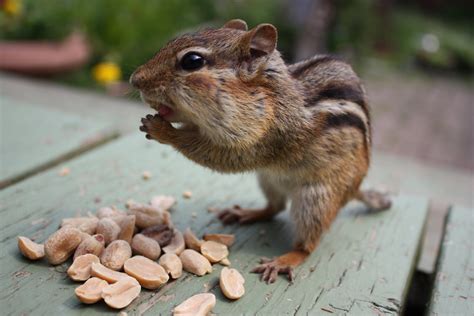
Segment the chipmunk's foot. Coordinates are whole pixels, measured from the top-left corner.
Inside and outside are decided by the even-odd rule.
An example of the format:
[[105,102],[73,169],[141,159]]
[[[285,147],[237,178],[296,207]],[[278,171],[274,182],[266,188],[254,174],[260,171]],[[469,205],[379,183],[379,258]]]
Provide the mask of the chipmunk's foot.
[[390,197],[388,193],[385,193],[374,190],[363,190],[365,191],[360,191],[358,199],[367,205],[371,210],[376,211],[380,211],[385,210],[390,208],[392,203]]
[[294,268],[301,264],[309,254],[307,252],[294,250],[284,255],[272,259],[266,258],[262,258],[260,262],[261,264],[254,268],[250,273],[261,273],[261,280],[269,284],[275,282],[278,274],[287,274],[290,282],[293,283],[294,279]]
[[174,129],[172,125],[157,114],[153,115],[149,114],[144,118],[141,119],[142,126],[140,126],[140,131],[146,133],[146,139],[152,139],[156,140],[161,143],[169,143]]
[[221,220],[223,224],[229,224],[237,222],[240,224],[247,224],[259,221],[263,221],[270,220],[275,214],[271,207],[267,207],[262,209],[244,209],[237,205],[234,206],[234,207],[222,210],[216,216]]

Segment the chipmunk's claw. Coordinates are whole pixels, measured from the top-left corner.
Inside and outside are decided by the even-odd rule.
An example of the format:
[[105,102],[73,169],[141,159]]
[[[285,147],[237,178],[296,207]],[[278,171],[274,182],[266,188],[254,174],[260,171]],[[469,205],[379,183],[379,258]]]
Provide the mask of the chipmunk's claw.
[[165,121],[157,114],[153,115],[149,114],[145,116],[147,117],[141,119],[142,126],[138,129],[146,134],[146,139],[154,139],[160,142],[165,143],[169,140],[169,134],[173,129],[170,123]]
[[231,208],[228,208],[220,211],[217,215],[218,219],[225,225],[235,223],[233,222],[238,222],[240,223],[243,216],[241,207],[239,205],[235,205]]
[[281,264],[277,258],[272,259],[268,258],[261,258],[261,264],[254,268],[250,273],[261,273],[261,280],[268,284],[275,283],[278,274],[287,274],[290,282],[293,283],[294,279],[294,272],[292,267],[287,265]]
[[390,208],[392,204],[390,196],[388,193],[381,192],[376,190],[363,190],[365,191],[361,191],[361,201],[365,203],[371,210],[375,211],[379,211],[386,210]]
[[259,221],[264,221],[269,220],[276,214],[272,210],[268,208],[258,209],[248,209],[242,208],[238,205],[234,205],[232,208],[228,208],[221,211],[217,214],[218,219],[225,225],[230,224],[237,222],[240,224],[248,224]]

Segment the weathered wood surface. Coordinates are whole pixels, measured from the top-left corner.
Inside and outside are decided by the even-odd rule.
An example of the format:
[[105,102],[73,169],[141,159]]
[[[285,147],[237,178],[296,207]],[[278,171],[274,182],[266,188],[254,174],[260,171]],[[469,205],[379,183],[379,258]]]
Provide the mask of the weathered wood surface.
[[474,315],[474,210],[466,208],[453,207],[449,213],[446,225],[446,233],[442,245],[438,271],[436,275],[435,286],[430,307],[430,314],[435,315]]
[[[219,315],[258,314],[264,315],[299,314],[395,314],[400,311],[415,264],[417,251],[426,216],[427,200],[411,197],[397,197],[390,211],[370,214],[360,204],[350,204],[339,216],[329,232],[323,239],[319,248],[297,272],[295,285],[291,285],[281,277],[273,286],[261,283],[257,275],[248,273],[261,256],[271,257],[289,250],[291,246],[291,225],[285,212],[271,222],[241,227],[236,226],[224,227],[206,209],[210,206],[224,207],[238,203],[244,206],[258,206],[264,203],[253,175],[220,175],[195,165],[166,146],[146,141],[139,133],[113,142],[68,162],[71,172],[69,176],[59,177],[56,170],[48,171],[0,191],[2,221],[0,225],[1,268],[0,301],[3,315],[56,315],[116,313],[101,303],[90,306],[82,305],[74,296],[75,284],[64,274],[68,264],[50,268],[45,262],[29,262],[18,253],[15,237],[20,234],[42,241],[57,228],[61,218],[96,210],[100,206],[113,204],[121,206],[130,198],[145,202],[154,194],[170,194],[179,198],[172,219],[180,230],[190,227],[199,235],[205,232],[230,232],[236,234],[237,240],[231,250],[230,260],[233,266],[242,272],[246,280],[246,295],[237,302],[229,302],[219,291],[217,280],[221,267],[216,265],[213,274],[202,277],[187,275],[157,291],[143,290],[139,298],[125,310],[130,314],[169,315],[172,308],[191,295],[208,290],[216,294],[218,300],[214,312]],[[194,196],[188,200],[181,198],[181,192],[191,190]],[[141,178],[144,170],[150,171],[153,177],[147,181]]]
[[44,169],[60,161],[82,152],[108,140],[117,134],[112,131],[111,124],[91,119],[82,119],[77,116],[35,105],[29,105],[10,98],[0,97],[1,138],[0,147],[0,188]]

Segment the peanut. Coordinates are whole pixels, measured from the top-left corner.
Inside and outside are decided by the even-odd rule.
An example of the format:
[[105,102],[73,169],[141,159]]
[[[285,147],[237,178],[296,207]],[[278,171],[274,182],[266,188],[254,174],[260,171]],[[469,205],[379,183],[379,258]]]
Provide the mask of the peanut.
[[179,257],[181,260],[183,267],[183,269],[187,271],[196,275],[201,276],[212,272],[212,267],[209,260],[196,251],[191,249],[186,249],[181,253]]
[[130,258],[132,254],[132,251],[130,246],[126,241],[122,240],[115,240],[106,247],[102,254],[100,258],[102,264],[107,267],[111,269],[116,271],[121,270],[126,260]]
[[124,273],[115,271],[108,268],[99,263],[94,263],[94,261],[91,265],[91,275],[95,277],[97,277],[106,281],[110,283],[114,283],[124,278],[128,278],[131,277]]
[[103,218],[101,219],[100,219],[97,225],[96,233],[99,234],[103,235],[105,240],[105,245],[109,244],[113,241],[117,239],[120,232],[120,227],[115,221],[110,218]]
[[184,233],[183,235],[186,247],[193,250],[200,251],[201,246],[204,241],[198,239],[195,235],[190,229],[191,228],[187,228]]
[[96,231],[97,226],[99,219],[96,217],[78,217],[74,218],[66,218],[62,220],[60,228],[61,227],[67,226],[69,225],[78,229],[90,235],[94,234]]
[[238,299],[244,295],[245,291],[244,284],[245,280],[241,274],[235,269],[225,267],[221,270],[220,277],[220,282],[219,280],[220,287],[224,295],[228,298],[233,300]]
[[141,256],[134,256],[126,261],[124,265],[124,269],[127,274],[137,279],[140,284],[145,288],[152,290],[157,288],[164,284],[168,281],[169,277],[165,270],[157,263],[145,257]]
[[183,235],[180,231],[176,230],[174,230],[174,236],[170,243],[170,244],[163,248],[163,252],[166,253],[173,253],[179,255],[185,248],[185,244]]
[[141,234],[137,234],[133,237],[131,245],[133,253],[135,254],[144,256],[152,260],[157,260],[161,254],[161,250],[160,246],[157,241],[146,236]]
[[228,258],[226,258],[222,259],[220,262],[219,260],[219,264],[223,265],[224,266],[230,266],[231,264],[231,263]]
[[93,278],[88,279],[85,283],[79,286],[75,289],[75,293],[80,301],[86,304],[92,304],[97,302],[102,299],[101,293],[104,288],[108,286],[107,282],[101,279],[95,277],[91,277]]
[[89,253],[93,254],[99,257],[104,249],[105,243],[104,237],[100,234],[95,234],[97,235],[90,236],[84,239],[79,245],[75,251],[73,258],[74,261],[78,256],[84,255]]
[[108,306],[117,309],[121,309],[129,305],[140,294],[141,288],[140,284],[133,278],[129,277],[120,280],[113,284],[106,286],[102,291],[101,295],[105,302]]
[[125,212],[119,210],[114,207],[102,207],[96,212],[96,216],[100,219],[107,217],[118,217],[127,215],[125,213]]
[[45,254],[46,258],[50,264],[56,265],[65,262],[73,253],[82,240],[82,234],[80,230],[71,226],[65,226],[54,233],[47,239],[44,245]]
[[173,310],[173,315],[181,315],[192,316],[190,315],[199,316],[204,316],[208,315],[216,303],[216,299],[214,294],[210,293],[202,293],[193,296],[189,298],[177,306]]
[[44,245],[33,242],[33,241],[26,237],[20,236],[18,236],[18,247],[21,253],[27,258],[31,260],[37,260],[42,258],[45,256]]
[[235,236],[231,234],[205,234],[202,238],[206,241],[214,241],[225,245],[228,247],[232,246],[235,240]]
[[163,267],[168,274],[170,274],[173,279],[175,279],[179,278],[182,274],[183,267],[181,261],[177,255],[172,253],[162,255],[159,260],[159,264]]
[[118,236],[118,239],[127,241],[130,245],[131,244],[133,235],[135,230],[135,223],[136,219],[135,215],[128,215],[123,218],[120,224],[120,228],[121,228],[120,232]]
[[142,229],[160,224],[164,224],[169,225],[170,223],[170,215],[168,211],[159,209],[159,208],[150,205],[142,204],[134,202],[129,202],[129,213],[136,216],[136,226]]
[[220,243],[213,241],[205,241],[201,246],[201,252],[211,263],[215,263],[220,261],[228,256],[229,252],[228,251],[227,246],[224,245]]
[[171,241],[174,235],[174,233],[172,229],[168,226],[163,224],[159,225],[157,225],[149,227],[141,231],[141,234],[153,239],[159,243],[160,247],[164,247],[168,245]]
[[91,270],[91,266],[93,262],[98,263],[100,262],[99,258],[95,255],[91,254],[85,254],[76,258],[71,266],[68,268],[67,273],[70,278],[75,281],[84,281],[90,278]]
[[185,199],[190,199],[192,197],[193,193],[190,191],[184,191],[182,195]]
[[170,196],[157,195],[159,196],[153,196],[150,202],[151,205],[159,209],[168,211],[176,202],[176,200],[174,197]]

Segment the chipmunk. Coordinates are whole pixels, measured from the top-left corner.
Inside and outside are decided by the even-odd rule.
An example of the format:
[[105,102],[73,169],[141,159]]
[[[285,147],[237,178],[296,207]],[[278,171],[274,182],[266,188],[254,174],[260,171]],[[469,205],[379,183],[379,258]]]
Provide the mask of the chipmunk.
[[[383,194],[373,191],[361,191],[359,187],[369,168],[371,141],[370,113],[364,90],[358,77],[347,63],[329,56],[317,56],[292,65],[286,65],[277,49],[277,30],[272,24],[261,24],[250,30],[244,21],[236,19],[217,29],[207,29],[181,36],[171,41],[150,60],[135,71],[130,80],[131,84],[140,91],[143,100],[159,112],[155,115],[147,115],[139,129],[146,134],[146,138],[170,145],[194,162],[219,172],[232,173],[255,171],[268,204],[263,209],[245,209],[237,206],[222,211],[217,215],[223,223],[247,223],[270,219],[285,209],[287,200],[292,200],[290,213],[296,227],[296,237],[294,250],[273,259],[264,259],[252,272],[262,273],[262,281],[273,283],[279,274],[288,274],[291,281],[294,276],[293,271],[317,246],[323,232],[327,230],[341,208],[351,199],[357,199],[378,210],[390,208],[390,200]],[[179,127],[173,127],[172,122],[179,123]]]

